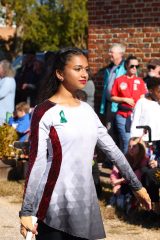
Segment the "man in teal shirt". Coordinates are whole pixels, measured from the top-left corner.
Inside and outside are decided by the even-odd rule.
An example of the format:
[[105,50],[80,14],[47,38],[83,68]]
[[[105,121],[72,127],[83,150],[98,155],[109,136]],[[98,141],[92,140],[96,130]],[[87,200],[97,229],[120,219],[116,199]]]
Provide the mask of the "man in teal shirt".
[[110,95],[113,84],[116,78],[121,76],[125,74],[126,70],[124,66],[124,62],[125,46],[119,43],[116,43],[111,46],[109,50],[109,54],[111,62],[111,64],[106,68],[104,76],[104,84],[100,109],[100,114],[106,115],[105,116],[106,126],[108,130],[108,132],[112,137],[119,146],[118,142],[115,125],[114,124],[115,116],[117,109],[117,103],[111,101]]

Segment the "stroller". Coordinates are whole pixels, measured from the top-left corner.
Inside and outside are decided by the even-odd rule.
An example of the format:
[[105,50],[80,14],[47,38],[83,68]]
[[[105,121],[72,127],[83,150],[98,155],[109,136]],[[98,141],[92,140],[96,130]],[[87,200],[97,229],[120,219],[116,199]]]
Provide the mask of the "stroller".
[[156,156],[155,153],[154,143],[153,143],[151,135],[151,128],[149,126],[145,125],[146,126],[137,126],[136,128],[140,129],[143,128],[144,130],[144,132],[141,138],[146,134],[148,133],[148,142],[146,142],[146,152],[147,156],[150,160],[154,160]]

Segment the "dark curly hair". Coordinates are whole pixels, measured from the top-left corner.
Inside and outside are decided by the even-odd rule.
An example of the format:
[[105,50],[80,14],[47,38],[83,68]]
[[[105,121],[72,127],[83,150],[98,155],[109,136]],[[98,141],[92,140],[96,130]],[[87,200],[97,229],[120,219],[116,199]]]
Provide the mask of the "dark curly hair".
[[38,103],[40,103],[54,95],[56,93],[58,88],[60,84],[60,80],[57,78],[56,73],[57,70],[63,71],[67,62],[73,57],[71,56],[80,55],[84,55],[86,58],[86,54],[80,49],[75,47],[69,47],[58,50],[53,59],[52,66],[45,75],[42,81],[39,89],[38,98]]

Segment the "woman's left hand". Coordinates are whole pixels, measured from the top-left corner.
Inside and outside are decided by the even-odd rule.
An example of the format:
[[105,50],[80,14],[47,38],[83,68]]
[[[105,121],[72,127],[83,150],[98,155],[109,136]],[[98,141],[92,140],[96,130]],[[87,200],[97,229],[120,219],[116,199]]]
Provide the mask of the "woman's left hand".
[[133,192],[135,196],[138,200],[147,210],[151,210],[152,206],[151,208],[151,200],[145,188],[143,186],[141,189],[137,191],[133,191]]
[[130,105],[130,106],[134,106],[135,104],[135,102],[133,98],[124,98],[124,102]]

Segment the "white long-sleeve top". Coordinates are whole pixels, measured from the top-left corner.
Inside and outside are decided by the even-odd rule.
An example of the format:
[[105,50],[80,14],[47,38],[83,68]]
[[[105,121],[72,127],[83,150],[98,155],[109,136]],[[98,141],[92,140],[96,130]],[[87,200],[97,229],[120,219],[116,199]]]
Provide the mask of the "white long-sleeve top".
[[26,180],[26,185],[23,204],[20,215],[25,216],[37,215],[38,219],[43,221],[50,227],[66,232],[71,235],[91,240],[104,238],[105,235],[100,212],[92,175],[92,161],[96,143],[104,152],[107,156],[120,171],[122,176],[128,181],[133,190],[139,190],[142,186],[120,150],[118,148],[109,135],[106,128],[102,124],[94,111],[88,104],[83,102],[78,107],[72,107],[56,104],[47,100],[36,107],[32,116],[30,143],[30,156],[28,174]]
[[[142,98],[138,100],[134,109],[132,122],[131,129],[131,137],[141,137],[143,134],[143,129],[137,129],[136,126],[141,126],[148,125],[151,129],[151,133],[152,141],[160,140],[160,105],[155,101],[149,100],[146,98]],[[148,141],[148,133],[144,135],[143,138],[144,141]]]

